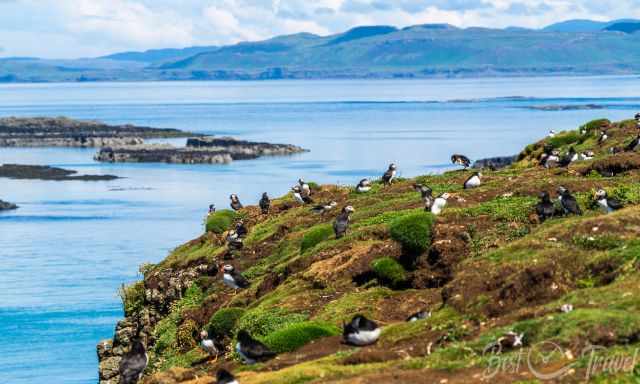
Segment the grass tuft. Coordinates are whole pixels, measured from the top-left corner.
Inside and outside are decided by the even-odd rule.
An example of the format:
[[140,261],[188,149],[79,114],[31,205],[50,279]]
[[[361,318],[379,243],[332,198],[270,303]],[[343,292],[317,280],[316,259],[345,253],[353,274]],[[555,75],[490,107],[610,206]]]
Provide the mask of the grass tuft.
[[387,283],[393,287],[397,287],[403,284],[407,278],[405,269],[394,259],[390,257],[384,257],[372,261],[371,268],[376,275],[383,283]]
[[431,233],[432,227],[435,221],[435,216],[427,212],[418,212],[394,219],[389,226],[391,237],[402,245],[405,250],[411,253],[422,253],[428,248],[431,243]]
[[214,313],[211,317],[207,325],[208,330],[212,336],[224,337],[227,336],[232,336],[235,327],[239,320],[245,312],[245,309],[232,307],[230,308],[223,308]]
[[324,241],[329,239],[333,234],[333,227],[328,224],[324,224],[313,227],[308,231],[305,234],[302,240],[300,248],[301,254],[308,250],[314,247],[318,244]]
[[207,220],[206,229],[207,232],[212,232],[217,234],[221,234],[230,229],[233,222],[237,217],[237,213],[231,210],[220,210],[211,215]]
[[306,322],[295,323],[272,333],[262,339],[267,346],[275,352],[282,353],[293,351],[307,344],[312,341],[320,338],[334,336],[340,334],[340,330],[335,325],[312,321],[304,321]]

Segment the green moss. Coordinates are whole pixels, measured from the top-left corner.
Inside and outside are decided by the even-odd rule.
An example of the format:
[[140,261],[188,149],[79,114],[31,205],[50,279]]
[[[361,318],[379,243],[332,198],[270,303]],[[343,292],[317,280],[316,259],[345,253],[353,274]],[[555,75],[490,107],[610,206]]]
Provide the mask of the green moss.
[[395,259],[388,257],[384,257],[372,261],[371,268],[378,278],[382,281],[389,284],[394,287],[399,286],[405,282],[407,278],[405,269]]
[[212,315],[208,323],[207,327],[211,335],[221,337],[228,336],[232,336],[233,332],[238,321],[246,311],[241,308],[233,308],[222,308]]
[[179,320],[179,315],[174,312],[164,318],[157,323],[154,329],[154,335],[155,343],[153,348],[156,354],[161,355],[166,351],[170,351],[175,348],[176,335],[177,329],[177,324]]
[[400,217],[392,221],[389,226],[390,233],[392,238],[400,243],[406,251],[413,253],[422,253],[428,248],[431,243],[431,233],[432,227],[435,221],[435,216],[427,212],[420,212]]
[[615,198],[622,202],[625,205],[633,205],[640,204],[640,184],[636,183],[620,185],[608,191],[608,195],[613,198]]
[[256,337],[266,336],[275,331],[285,328],[290,325],[308,320],[308,315],[300,313],[293,313],[281,308],[256,308],[247,311],[239,320],[236,328],[246,330],[252,335]]
[[172,352],[166,355],[160,362],[159,366],[159,370],[162,371],[167,370],[174,367],[179,367],[188,368],[192,366],[196,363],[202,361],[206,356],[200,348],[197,347],[185,353],[180,353]]
[[559,148],[571,144],[580,144],[584,140],[585,136],[580,134],[578,131],[567,131],[565,132],[561,132],[555,135],[554,137],[548,138],[548,143],[552,145],[555,148]]
[[620,239],[611,235],[601,235],[597,236],[573,236],[573,243],[581,248],[588,250],[605,250],[614,249],[622,246],[625,243]]
[[307,231],[302,239],[300,247],[301,253],[303,253],[308,250],[314,247],[321,242],[329,239],[333,234],[333,229],[331,225],[327,224],[324,224],[313,227]]
[[388,224],[394,220],[405,215],[413,213],[419,213],[425,210],[422,208],[416,208],[418,209],[399,210],[395,210],[384,212],[374,216],[361,220],[359,220],[356,224],[352,226],[353,229],[375,225]]
[[487,215],[496,220],[508,222],[519,222],[523,223],[528,222],[528,216],[533,212],[537,200],[532,197],[523,197],[513,196],[511,197],[499,197],[465,209],[453,209],[448,212],[450,214],[460,213],[469,217],[476,217],[482,215]]
[[125,316],[129,316],[142,310],[144,306],[145,299],[144,286],[144,281],[138,281],[128,286],[122,285],[118,293],[121,298],[123,304],[123,308]]
[[603,126],[609,125],[611,122],[607,119],[597,119],[589,122],[585,124],[580,127],[580,130],[585,130],[589,133],[600,130]]
[[217,234],[221,234],[230,229],[234,221],[238,216],[237,212],[230,210],[219,210],[207,218],[206,229],[207,232],[212,232]]
[[304,321],[306,322],[295,323],[287,326],[266,336],[262,340],[269,348],[278,353],[289,352],[295,350],[312,341],[319,338],[333,336],[340,334],[340,330],[336,326],[329,324],[311,321]]
[[375,318],[378,312],[384,309],[380,307],[380,301],[386,298],[394,296],[394,292],[388,288],[384,287],[373,287],[363,291],[350,292],[324,306],[314,319],[320,321],[331,322],[335,324],[340,324],[344,321],[348,321],[356,313],[360,313],[371,318]]

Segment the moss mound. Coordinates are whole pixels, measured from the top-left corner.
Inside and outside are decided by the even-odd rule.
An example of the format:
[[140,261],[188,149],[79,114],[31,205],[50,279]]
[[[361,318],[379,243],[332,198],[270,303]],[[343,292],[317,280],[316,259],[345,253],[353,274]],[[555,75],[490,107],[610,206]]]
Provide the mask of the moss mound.
[[304,314],[292,313],[284,309],[278,308],[262,309],[258,308],[246,312],[239,320],[237,325],[237,329],[243,329],[247,331],[252,335],[257,337],[266,336],[274,332],[287,327],[293,324],[303,322],[307,320],[308,316]]
[[395,287],[402,285],[407,280],[406,271],[395,259],[388,257],[384,257],[374,260],[371,264],[371,268],[377,277],[383,282]]
[[207,232],[212,232],[217,234],[221,234],[229,229],[238,215],[237,213],[231,210],[220,210],[211,215],[207,220],[206,229]]
[[221,337],[231,336],[239,319],[240,319],[245,312],[245,309],[232,307],[230,308],[224,308],[219,310],[212,315],[207,325],[208,330],[213,337],[213,335]]
[[428,248],[431,243],[431,233],[432,227],[435,221],[435,216],[427,212],[418,212],[401,217],[394,220],[390,223],[389,228],[392,238],[402,244],[404,250],[411,253],[422,253]]
[[304,321],[306,322],[296,323],[274,332],[263,338],[262,340],[269,348],[278,353],[290,352],[295,350],[314,340],[325,337],[334,336],[340,334],[340,330],[333,325],[314,321]]
[[305,251],[314,247],[321,242],[329,239],[333,234],[333,227],[330,225],[320,225],[312,228],[305,234],[302,240],[301,245],[301,253],[304,253]]
[[555,148],[560,148],[572,144],[579,144],[583,142],[586,136],[582,135],[576,131],[565,131],[567,132],[562,132],[548,139],[549,144]]

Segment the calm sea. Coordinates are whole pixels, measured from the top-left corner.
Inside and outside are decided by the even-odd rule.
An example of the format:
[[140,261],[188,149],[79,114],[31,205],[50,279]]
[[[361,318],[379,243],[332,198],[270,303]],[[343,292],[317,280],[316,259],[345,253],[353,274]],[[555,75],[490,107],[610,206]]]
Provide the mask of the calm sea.
[[[312,152],[285,158],[268,158],[225,165],[103,164],[92,161],[93,149],[0,149],[0,163],[45,164],[75,169],[83,173],[114,174],[125,178],[109,182],[61,182],[0,180],[0,198],[20,204],[20,210],[0,214],[0,383],[97,383],[96,342],[112,336],[114,324],[122,315],[117,287],[138,278],[138,265],[162,260],[172,248],[198,235],[208,203],[226,208],[229,193],[237,193],[245,204],[255,203],[264,191],[276,196],[286,193],[299,177],[322,183],[354,184],[362,177],[378,177],[390,162],[398,163],[401,177],[440,172],[450,167],[448,157],[456,151],[474,158],[514,154],[527,144],[545,135],[551,129],[569,129],[593,118],[627,119],[640,109],[639,77],[601,77],[593,78],[547,78],[405,81],[314,81],[32,84],[0,86],[0,116],[58,116],[181,129],[246,139],[298,144]],[[602,108],[541,111],[530,107],[551,105],[578,106],[590,104]]]

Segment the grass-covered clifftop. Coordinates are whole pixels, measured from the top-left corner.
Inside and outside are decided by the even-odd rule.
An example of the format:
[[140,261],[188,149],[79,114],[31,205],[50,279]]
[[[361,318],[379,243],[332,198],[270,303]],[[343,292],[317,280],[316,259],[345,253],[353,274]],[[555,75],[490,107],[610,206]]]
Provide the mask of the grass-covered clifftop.
[[[483,185],[477,189],[463,190],[462,183],[472,172],[463,170],[396,181],[390,188],[376,183],[370,193],[358,194],[351,188],[323,185],[314,190],[315,201],[336,201],[339,207],[351,204],[355,209],[347,236],[335,240],[330,226],[338,212],[317,215],[287,196],[273,201],[270,214],[264,215],[253,205],[239,212],[249,230],[243,250],[230,252],[224,244],[224,233],[236,215],[222,212],[212,217],[207,227],[212,231],[178,248],[161,263],[143,268],[145,280],[123,290],[127,319],[119,324],[112,350],[123,347],[131,335],[140,335],[147,343],[151,355],[144,381],[148,383],[214,383],[216,370],[222,366],[234,372],[241,384],[346,383],[477,383],[495,362],[483,349],[509,331],[524,333],[524,349],[550,340],[565,351],[553,358],[551,369],[571,365],[559,382],[583,382],[590,367],[589,356],[580,355],[587,345],[600,345],[599,357],[632,356],[640,341],[640,152],[611,153],[611,147],[624,147],[638,132],[634,122],[597,121],[573,132],[564,132],[528,146],[509,169],[483,171]],[[572,191],[585,213],[581,216],[559,216],[541,223],[534,214],[539,192],[548,191],[556,201],[556,188],[561,185]],[[381,339],[373,346],[358,348],[341,344],[340,326],[358,312],[383,325]],[[231,348],[237,330],[244,329],[281,354],[274,360],[253,366],[241,365]],[[575,162],[565,168],[543,168],[537,162],[546,144],[565,154],[572,145],[577,151],[594,150],[595,159]],[[424,212],[419,194],[412,186],[417,182],[430,186],[435,194],[450,192],[449,203],[439,217]],[[236,294],[222,284],[218,263],[233,263],[252,284]],[[199,330],[206,329],[226,346],[226,355],[213,364],[197,346]],[[518,369],[501,369],[491,380],[495,382],[537,382],[524,361]],[[628,370],[615,373],[591,370],[595,382],[635,382],[640,379],[632,363]],[[608,214],[593,204],[594,192],[601,187],[625,204],[625,208]],[[430,318],[407,324],[406,317],[423,308],[433,312]],[[500,358],[516,360],[520,352],[505,350]],[[599,130],[605,129],[610,139],[598,145]],[[572,304],[573,312],[560,312],[562,304]]]

